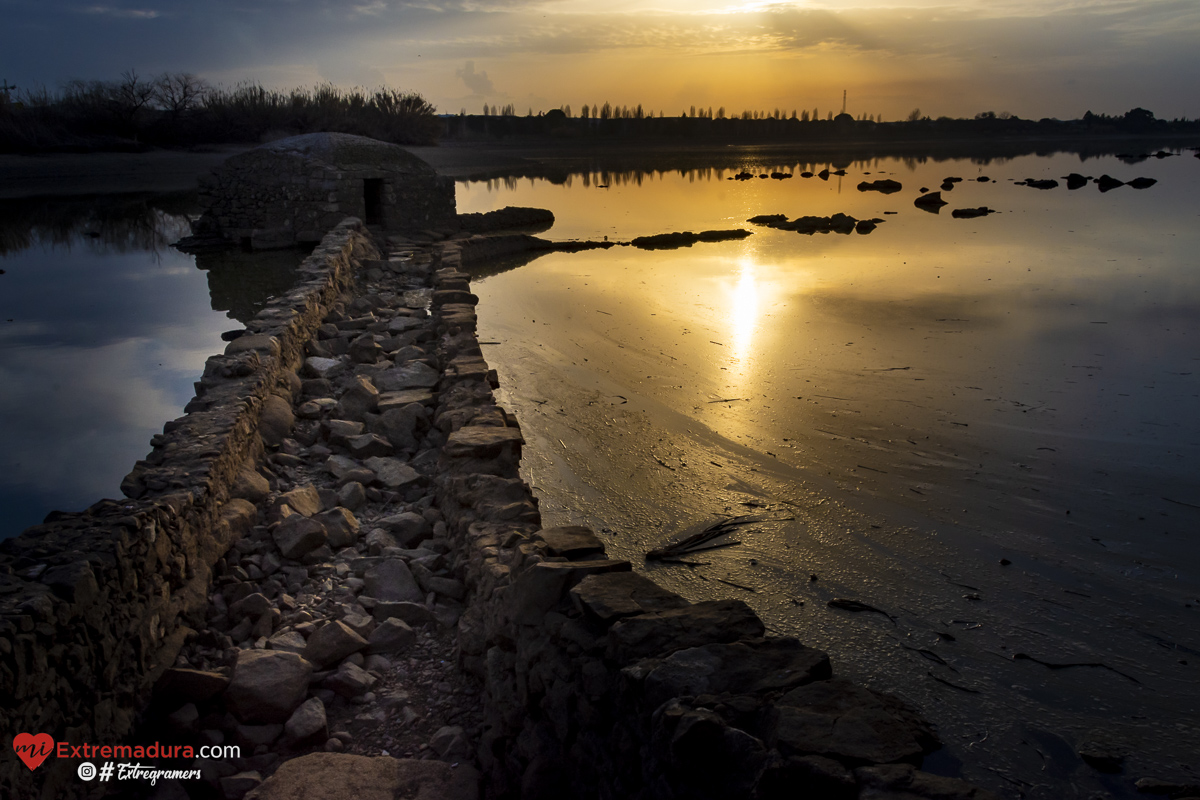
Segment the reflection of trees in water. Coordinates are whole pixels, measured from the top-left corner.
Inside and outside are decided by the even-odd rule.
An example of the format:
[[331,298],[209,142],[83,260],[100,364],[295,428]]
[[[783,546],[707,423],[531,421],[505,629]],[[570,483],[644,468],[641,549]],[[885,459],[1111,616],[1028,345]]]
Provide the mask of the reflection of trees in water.
[[910,171],[923,164],[965,160],[977,166],[1002,165],[1024,155],[1046,157],[1064,153],[1077,155],[1081,161],[1132,153],[1146,153],[1163,148],[1178,151],[1178,143],[1125,139],[1101,141],[1017,141],[922,144],[862,145],[847,149],[831,147],[804,150],[782,146],[742,147],[687,151],[670,151],[647,148],[616,150],[580,158],[551,152],[552,161],[534,163],[502,174],[465,179],[485,183],[489,191],[517,188],[521,180],[544,180],[571,188],[577,180],[585,187],[640,186],[676,173],[690,181],[722,180],[744,171],[759,174],[775,172],[795,175],[827,169],[878,170],[882,159],[897,159]]
[[301,249],[250,252],[234,248],[196,254],[197,267],[208,272],[208,283],[213,311],[226,311],[229,317],[244,325],[273,298],[289,291],[296,280],[297,269],[309,252]]
[[28,198],[0,201],[0,256],[14,254],[36,246],[70,249],[80,246],[97,255],[113,253],[148,252],[159,254],[181,237],[190,233],[189,214],[198,212],[195,193],[188,192],[168,195],[133,194],[54,198]]
[[[161,255],[175,242],[191,233],[189,217],[199,212],[195,192],[169,194],[129,194],[70,197],[27,198],[0,201],[0,258],[38,246],[82,251],[95,256],[141,252]],[[249,253],[234,249],[202,254],[196,257],[197,266],[207,271],[212,308],[244,324],[272,298],[289,290],[295,281],[297,268],[307,253],[300,250],[290,250]]]

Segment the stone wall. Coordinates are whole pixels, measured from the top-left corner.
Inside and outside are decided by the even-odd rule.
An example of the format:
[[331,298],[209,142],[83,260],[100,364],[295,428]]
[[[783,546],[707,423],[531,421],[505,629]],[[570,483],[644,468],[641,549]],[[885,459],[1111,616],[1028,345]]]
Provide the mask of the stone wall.
[[[197,236],[213,236],[259,249],[280,248],[319,241],[325,232],[349,215],[367,220],[365,181],[381,181],[379,223],[387,230],[451,229],[457,226],[453,180],[436,175],[432,168],[400,147],[360,137],[334,134],[315,134],[272,143],[232,157],[200,183],[200,200],[205,213],[197,225]],[[290,146],[294,142],[332,142],[322,147]]]
[[[379,255],[360,222],[350,218],[332,229],[302,266],[294,288],[262,310],[223,354],[210,358],[185,416],[168,423],[152,441],[153,450],[121,484],[128,500],[102,500],[82,513],[53,513],[46,522],[0,544],[0,739],[9,743],[17,732],[49,733],[57,742],[115,744],[130,732],[159,674],[172,665],[190,631],[203,621],[213,566],[235,540],[255,524],[256,508],[245,499],[245,482],[295,387],[296,369],[328,306],[349,289],[357,261]],[[84,796],[89,785],[77,779],[68,760],[51,759],[33,772],[11,757],[0,768],[0,797],[57,798]]]
[[792,638],[765,636],[763,622],[739,599],[691,603],[632,571],[630,562],[608,558],[599,539],[584,527],[541,529],[536,500],[518,474],[522,437],[517,422],[494,403],[490,374],[476,338],[475,298],[459,266],[489,245],[444,244],[433,300],[445,369],[436,419],[448,435],[436,481],[438,504],[456,548],[459,573],[472,589],[472,602],[458,624],[461,665],[484,683],[485,727],[477,752],[487,798],[833,798],[989,798],[991,794],[957,780],[920,772],[922,758],[939,744],[931,727],[900,700],[834,677],[828,657]]

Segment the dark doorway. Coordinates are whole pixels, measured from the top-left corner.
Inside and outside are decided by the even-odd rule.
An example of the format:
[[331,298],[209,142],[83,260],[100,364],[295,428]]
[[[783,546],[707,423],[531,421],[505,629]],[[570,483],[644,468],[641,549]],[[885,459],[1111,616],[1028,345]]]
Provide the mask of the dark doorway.
[[383,179],[364,179],[365,222],[369,225],[383,225]]

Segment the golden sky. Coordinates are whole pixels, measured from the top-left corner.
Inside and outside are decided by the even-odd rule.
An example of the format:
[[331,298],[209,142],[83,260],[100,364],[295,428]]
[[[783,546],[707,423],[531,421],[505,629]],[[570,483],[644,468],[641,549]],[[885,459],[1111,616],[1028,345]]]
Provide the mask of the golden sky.
[[1194,0],[956,0],[915,0],[723,3],[718,0],[543,0],[457,0],[450,2],[255,0],[248,2],[163,0],[87,5],[50,0],[0,0],[0,76],[20,86],[41,83],[51,87],[68,78],[113,78],[131,67],[145,73],[186,70],[227,85],[250,79],[282,88],[330,81],[342,86],[387,84],[419,91],[446,113],[512,103],[519,112],[609,102],[676,114],[692,105],[728,109],[840,110],[842,89],[849,91],[849,112],[899,119],[918,107],[928,115],[970,116],[984,110],[1009,111],[1023,117],[1078,117],[1087,110],[1116,114],[1140,105],[1165,118],[1200,116],[1200,4]]

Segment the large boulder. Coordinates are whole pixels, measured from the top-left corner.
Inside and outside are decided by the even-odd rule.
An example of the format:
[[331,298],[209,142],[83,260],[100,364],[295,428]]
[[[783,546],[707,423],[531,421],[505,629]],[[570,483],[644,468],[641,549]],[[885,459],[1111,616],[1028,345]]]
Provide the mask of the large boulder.
[[293,653],[269,650],[240,650],[238,655],[232,677],[224,695],[229,709],[241,720],[248,723],[284,723],[305,698],[313,665],[302,657]]
[[329,800],[333,798],[350,798],[360,800],[477,800],[479,775],[472,767],[463,764],[453,767],[448,763],[432,760],[399,760],[388,757],[371,757],[334,753],[313,753],[283,763],[271,777],[245,796],[245,800]]
[[309,637],[304,653],[304,658],[320,668],[336,663],[367,646],[367,641],[341,621],[333,621],[321,627]]

